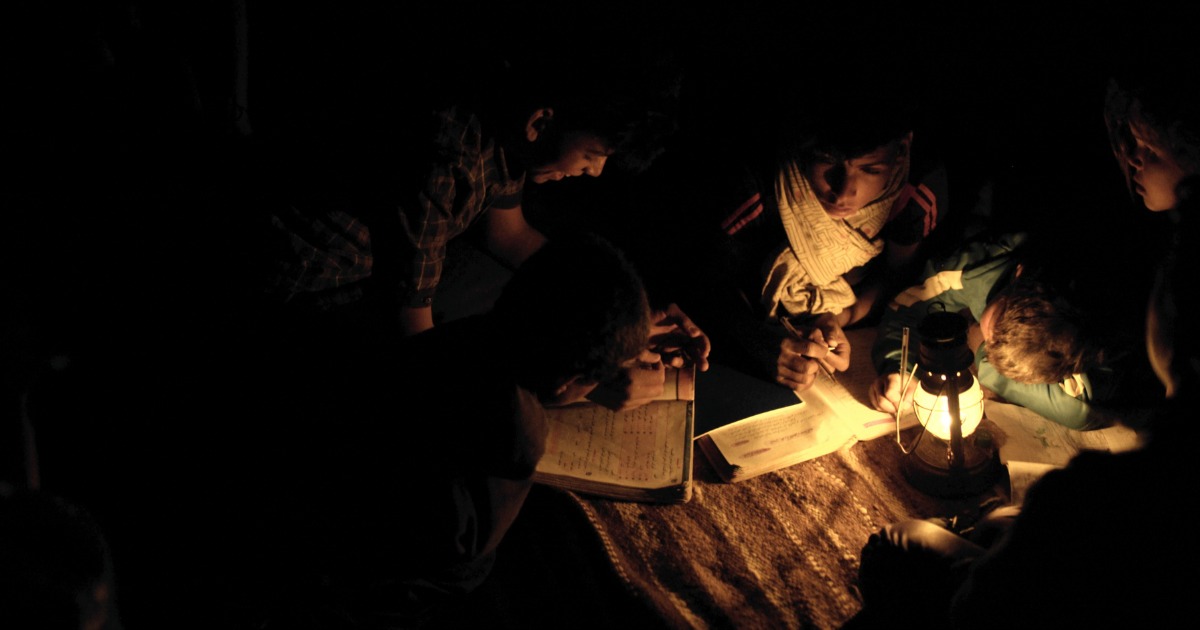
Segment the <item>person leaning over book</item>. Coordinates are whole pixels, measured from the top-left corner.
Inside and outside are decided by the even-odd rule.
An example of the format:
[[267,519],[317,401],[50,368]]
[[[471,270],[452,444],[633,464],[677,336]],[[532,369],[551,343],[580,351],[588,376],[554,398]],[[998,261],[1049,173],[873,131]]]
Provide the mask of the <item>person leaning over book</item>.
[[[1111,423],[1112,418],[1097,404],[1115,396],[1119,379],[1111,358],[1120,348],[1102,348],[1094,339],[1084,313],[1069,302],[1064,291],[1038,275],[1047,264],[1032,259],[1029,235],[1022,233],[978,237],[950,256],[927,264],[924,282],[898,294],[883,316],[871,354],[879,377],[870,390],[871,403],[878,409],[894,413],[899,403],[903,328],[910,329],[908,369],[917,362],[918,326],[925,315],[934,310],[969,313],[971,324],[968,340],[975,352],[974,368],[981,386],[998,398],[1027,408],[1052,421],[1074,429],[1096,429]],[[911,387],[904,399],[911,400]]]
[[[1083,451],[1061,469],[1049,471],[1031,486],[1023,504],[994,510],[982,524],[958,533],[928,520],[910,520],[888,525],[869,539],[862,551],[859,580],[864,607],[844,628],[890,628],[899,616],[918,620],[926,628],[1098,627],[1121,628],[1155,625],[1154,619],[1185,619],[1194,613],[1195,580],[1179,571],[1200,563],[1200,547],[1193,538],[1162,527],[1180,520],[1181,503],[1193,494],[1198,478],[1194,462],[1197,398],[1200,388],[1200,339],[1196,336],[1197,302],[1190,294],[1200,267],[1200,231],[1197,199],[1200,188],[1200,110],[1194,73],[1176,72],[1169,40],[1155,41],[1153,46],[1132,48],[1151,56],[1132,63],[1137,75],[1111,83],[1105,110],[1114,151],[1130,182],[1130,192],[1150,211],[1168,213],[1174,227],[1166,253],[1159,255],[1143,325],[1145,349],[1160,386],[1153,392],[1160,400],[1143,431],[1143,445],[1125,452]],[[1190,36],[1182,45],[1192,48]]]
[[[651,161],[668,129],[663,110],[672,66],[664,62],[662,71],[652,70],[647,56],[636,61],[640,73],[632,73],[612,54],[589,54],[560,59],[539,49],[552,41],[539,39],[531,51],[508,50],[503,69],[473,58],[468,65],[470,80],[450,81],[456,87],[405,97],[419,103],[388,113],[398,131],[389,136],[372,129],[351,138],[355,143],[337,153],[340,162],[298,167],[287,176],[297,189],[270,209],[265,258],[264,301],[270,330],[291,324],[305,341],[327,334],[333,343],[347,343],[350,335],[368,344],[373,330],[413,335],[435,327],[435,300],[442,283],[448,245],[453,239],[473,240],[510,271],[518,267],[548,239],[527,217],[522,205],[526,188],[576,177],[596,177],[613,168],[635,173]],[[597,401],[616,410],[645,404],[663,391],[662,370],[624,370],[597,395]],[[694,330],[691,352],[698,357],[708,354],[708,339],[676,305],[663,310],[660,324]],[[492,297],[499,287],[479,286],[479,290]]]
[[[851,348],[842,328],[876,317],[879,308],[896,291],[915,280],[922,249],[946,212],[946,172],[932,145],[914,134],[918,118],[911,91],[883,76],[866,88],[857,75],[808,80],[808,85],[822,84],[819,98],[808,92],[788,103],[783,121],[771,118],[771,141],[738,153],[735,164],[699,164],[685,168],[688,185],[698,196],[685,204],[690,215],[698,208],[711,210],[702,223],[693,242],[707,254],[677,275],[692,280],[680,304],[712,335],[717,361],[800,391],[812,386],[820,363],[841,372],[848,367]],[[799,338],[780,325],[780,319],[790,319],[803,336]],[[702,167],[713,171],[711,178],[694,175]]]
[[306,371],[302,383],[323,382],[319,391],[310,391],[300,412],[316,426],[312,443],[294,453],[316,453],[292,467],[312,476],[312,489],[297,502],[295,523],[314,523],[300,535],[318,544],[304,548],[318,555],[322,575],[314,580],[332,585],[324,594],[358,618],[411,620],[435,613],[444,603],[477,587],[488,576],[497,547],[522,507],[547,436],[546,407],[577,401],[625,367],[632,366],[645,349],[651,326],[651,313],[641,278],[620,251],[598,236],[571,235],[551,240],[517,270],[490,311],[447,322],[421,334],[383,342],[366,356],[359,352],[342,360],[321,358],[325,378],[314,382]]
[[1191,537],[1171,535],[1162,525],[1180,519],[1180,499],[1192,495],[1198,481],[1193,450],[1197,435],[1196,398],[1200,388],[1200,347],[1190,323],[1196,319],[1196,301],[1187,295],[1200,267],[1196,236],[1195,216],[1183,218],[1178,230],[1179,241],[1161,262],[1146,312],[1144,337],[1151,363],[1161,381],[1160,402],[1145,430],[1143,446],[1124,452],[1083,451],[1063,468],[1049,471],[1031,486],[1023,504],[998,507],[967,528],[948,528],[943,519],[915,519],[889,524],[863,546],[858,583],[864,608],[843,627],[849,630],[893,627],[897,618],[915,619],[925,628],[1123,628],[1155,625],[1154,619],[1184,619],[1194,611],[1195,580],[1179,572],[1200,562],[1200,547]]

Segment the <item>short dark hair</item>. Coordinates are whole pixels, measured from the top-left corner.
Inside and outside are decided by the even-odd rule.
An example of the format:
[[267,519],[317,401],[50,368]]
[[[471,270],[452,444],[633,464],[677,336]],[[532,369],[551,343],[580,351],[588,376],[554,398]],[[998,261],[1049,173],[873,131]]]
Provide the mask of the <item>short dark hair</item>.
[[649,334],[650,312],[642,280],[624,254],[609,242],[591,233],[558,235],[524,262],[504,288],[492,311],[503,331],[510,336],[518,366],[518,382],[541,395],[553,390],[564,377],[579,376],[590,381],[603,381],[615,376],[623,363],[635,357],[646,347]]
[[[679,102],[683,76],[681,65],[673,51],[650,45],[624,45],[619,52],[605,48],[588,53],[574,52],[561,58],[550,57],[541,46],[554,46],[550,41],[539,40],[539,45],[528,51],[514,51],[506,74],[505,97],[516,119],[525,120],[536,108],[549,107],[554,109],[553,131],[557,133],[588,132],[610,144],[614,152],[607,164],[630,173],[642,173],[665,151],[669,140],[679,129]],[[563,50],[574,49],[574,43],[561,43]]]
[[[885,44],[877,43],[858,52],[855,58],[863,61],[855,67],[872,69],[854,73],[846,73],[842,64],[805,66],[803,74],[797,69],[795,75],[804,79],[793,81],[793,86],[781,88],[782,124],[771,132],[781,139],[781,159],[805,162],[816,154],[828,154],[840,159],[853,158],[894,142],[920,127],[925,104],[921,77],[923,73],[909,69],[912,62]],[[880,67],[875,58],[889,58],[889,63]]]
[[1055,383],[1063,381],[1073,374],[1086,372],[1103,362],[1103,353],[1091,339],[1082,313],[1046,282],[1018,277],[994,297],[998,310],[994,316],[992,339],[988,341],[988,359],[1001,375],[1021,383]]
[[871,111],[861,102],[849,102],[839,109],[823,106],[801,114],[785,130],[782,148],[784,158],[796,160],[804,164],[818,154],[827,154],[839,159],[847,159],[857,157],[883,146],[893,145],[914,129],[915,123],[914,114],[906,105],[898,105],[885,111]]

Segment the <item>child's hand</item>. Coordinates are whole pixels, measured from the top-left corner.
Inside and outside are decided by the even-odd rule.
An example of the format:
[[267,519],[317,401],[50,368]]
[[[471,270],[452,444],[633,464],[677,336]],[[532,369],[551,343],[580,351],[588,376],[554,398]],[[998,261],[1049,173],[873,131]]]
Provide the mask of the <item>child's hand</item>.
[[706,371],[709,365],[707,358],[711,349],[711,342],[705,334],[676,304],[672,303],[664,311],[655,311],[652,315],[650,341],[650,349],[661,354],[664,364],[672,367],[679,368],[689,365],[695,365],[698,371]]
[[823,341],[789,336],[782,339],[777,362],[777,381],[785,386],[798,391],[806,390],[812,386],[816,379],[820,370],[829,368],[828,364],[822,368],[821,361],[829,354],[828,345]]
[[821,333],[821,338],[813,340],[819,342],[823,341],[828,349],[828,354],[823,358],[827,366],[839,372],[847,370],[850,364],[851,352],[851,345],[840,324],[838,316],[826,313],[819,316],[812,325]]
[[899,373],[893,373],[879,377],[872,385],[869,392],[870,401],[876,409],[894,415],[911,403],[916,378],[913,378],[901,401],[901,378]]
[[614,378],[599,384],[587,395],[588,399],[612,410],[621,411],[640,407],[660,397],[664,391],[665,377],[665,367],[657,353],[645,349],[640,356],[627,366]]
[[849,367],[850,344],[835,316],[821,316],[809,326],[798,327],[785,317],[779,320],[789,335],[781,341],[780,352],[777,361],[777,381],[797,391],[808,389],[815,381],[819,370],[825,371],[831,375],[835,371],[844,371]]

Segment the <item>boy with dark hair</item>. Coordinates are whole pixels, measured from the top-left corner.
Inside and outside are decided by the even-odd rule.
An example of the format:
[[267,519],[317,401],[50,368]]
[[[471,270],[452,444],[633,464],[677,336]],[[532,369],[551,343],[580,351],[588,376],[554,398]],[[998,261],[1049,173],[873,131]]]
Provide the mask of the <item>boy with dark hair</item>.
[[[272,251],[267,270],[269,301],[282,303],[282,310],[318,316],[352,304],[385,327],[396,326],[405,334],[414,334],[435,326],[434,299],[441,284],[449,241],[468,235],[506,268],[515,269],[547,240],[545,234],[529,222],[523,204],[525,186],[583,176],[600,177],[611,157],[619,156],[624,167],[636,170],[655,155],[661,138],[647,129],[670,126],[670,70],[638,73],[610,56],[583,54],[560,60],[540,49],[523,52],[511,48],[488,51],[488,59],[466,59],[469,68],[443,67],[437,81],[414,90],[384,91],[379,101],[395,108],[386,115],[401,122],[338,133],[316,156],[281,156],[289,165],[285,178],[297,190],[270,212]],[[366,101],[362,106],[372,112],[385,105]],[[412,78],[434,71],[422,67]]]
[[872,402],[880,411],[895,412],[900,406],[900,370],[903,328],[910,329],[910,348],[918,347],[917,329],[922,317],[934,310],[966,312],[973,321],[967,338],[975,354],[975,370],[982,386],[1004,400],[1027,408],[1054,422],[1075,429],[1097,429],[1111,422],[1093,403],[1112,397],[1115,381],[1101,349],[1091,338],[1082,312],[1068,303],[1061,291],[1037,277],[1039,269],[1026,269],[1025,262],[1032,262],[1028,236],[1020,233],[973,241],[951,256],[927,265],[924,282],[899,293],[883,316],[872,354],[878,377],[870,392]]
[[[955,628],[1068,627],[1136,627],[1151,618],[1182,619],[1193,613],[1194,580],[1180,577],[1179,567],[1194,567],[1200,559],[1200,550],[1189,536],[1170,536],[1161,525],[1179,520],[1179,502],[1192,496],[1197,479],[1192,448],[1196,438],[1195,408],[1200,374],[1200,351],[1194,331],[1196,301],[1190,293],[1200,269],[1195,192],[1200,150],[1200,121],[1195,76],[1171,63],[1172,39],[1155,30],[1152,45],[1130,45],[1135,75],[1111,84],[1105,110],[1115,154],[1131,188],[1148,211],[1164,213],[1173,220],[1170,244],[1158,259],[1145,315],[1144,338],[1147,356],[1160,383],[1160,400],[1143,429],[1143,445],[1125,452],[1082,451],[1062,469],[1051,470],[1031,486],[1022,505],[997,509],[984,518],[1000,532],[986,540],[979,539],[980,524],[960,535],[924,520],[910,520],[886,526],[864,545],[859,579],[865,608],[846,628],[885,627],[900,614],[921,619],[922,626]],[[919,583],[934,586],[920,591],[907,586]]]
[[[471,591],[488,576],[496,548],[516,518],[532,485],[531,476],[544,451],[546,431],[545,407],[581,401],[597,384],[634,365],[650,339],[651,315],[641,278],[619,250],[597,236],[569,236],[552,239],[515,272],[491,311],[450,321],[419,335],[394,338],[341,359],[335,356],[308,357],[322,368],[319,391],[306,385],[314,381],[295,379],[293,386],[303,397],[287,432],[272,431],[263,438],[284,459],[265,466],[261,479],[272,492],[256,495],[259,504],[282,500],[282,507],[254,505],[267,516],[264,537],[298,576],[317,571],[331,588],[319,595],[323,605],[347,608],[355,618],[410,623],[432,614],[449,598]],[[281,446],[281,435],[308,432],[294,447]],[[309,550],[312,563],[297,565],[296,548]],[[313,606],[310,601],[283,605]],[[278,488],[295,488],[294,496]]]
[[[820,368],[846,370],[852,349],[843,328],[872,320],[889,297],[914,280],[925,248],[946,210],[946,171],[930,144],[920,144],[920,110],[906,73],[879,73],[866,82],[860,74],[846,74],[841,66],[814,69],[807,66],[786,84],[799,88],[793,93],[780,86],[778,108],[755,113],[767,127],[757,137],[750,122],[748,145],[726,152],[735,156],[733,165],[712,157],[706,138],[700,137],[693,153],[700,157],[684,164],[675,190],[696,195],[685,200],[677,223],[695,223],[696,237],[686,240],[688,267],[671,273],[692,281],[681,305],[713,336],[717,361],[798,391],[811,387]],[[800,335],[793,335],[779,320],[787,320]],[[706,214],[696,221],[696,207]]]
[[[287,175],[299,190],[269,212],[266,328],[310,342],[371,344],[373,335],[397,331],[410,336],[433,328],[435,323],[483,311],[494,300],[505,279],[548,239],[542,223],[532,224],[524,206],[526,187],[582,176],[599,177],[613,158],[624,170],[636,172],[654,159],[672,128],[674,63],[654,53],[639,59],[619,59],[613,54],[546,55],[553,39],[539,39],[529,51],[501,47],[484,59],[470,59],[468,81],[446,67],[437,88],[422,86],[420,94],[405,93],[386,128],[334,138],[334,150],[322,152],[315,167],[289,156],[301,169]],[[663,391],[662,370],[626,370],[597,392],[597,400],[613,409],[642,405]],[[656,322],[664,328],[692,331],[693,357],[708,354],[708,338],[677,308],[671,307]],[[439,291],[456,299],[443,301],[441,309],[434,303]]]
[[1056,383],[1068,381],[1074,374],[1082,374],[1102,360],[1102,353],[1088,344],[1080,327],[1081,314],[1043,282],[1017,278],[993,300],[994,310],[989,319],[988,360],[999,374],[1019,383]]
[[[1180,578],[1178,569],[1200,562],[1200,550],[1190,538],[1165,535],[1161,524],[1178,519],[1178,498],[1191,496],[1197,479],[1191,450],[1196,438],[1195,408],[1200,359],[1195,335],[1189,333],[1196,302],[1185,295],[1200,268],[1196,247],[1189,247],[1197,234],[1186,193],[1166,211],[1181,213],[1175,241],[1159,263],[1146,313],[1145,340],[1149,357],[1165,393],[1144,430],[1141,446],[1124,452],[1082,451],[1061,468],[1050,470],[1030,487],[1022,504],[999,507],[959,533],[930,520],[912,519],[890,524],[871,536],[862,549],[859,583],[864,608],[843,627],[857,629],[891,627],[898,615],[919,620],[924,628],[1088,627],[1134,627],[1146,623],[1149,613],[1165,619],[1184,619],[1193,609],[1194,580]],[[1174,191],[1147,191],[1178,195],[1186,181]]]
[[547,252],[531,258],[508,283],[492,309],[491,316],[511,347],[516,369],[514,373],[521,386],[539,394],[540,399],[550,401],[560,395],[563,375],[575,376],[580,383],[596,384],[614,377],[621,366],[644,350],[650,334],[650,313],[644,289],[637,274],[621,253],[599,237],[587,235],[569,235],[557,238]]

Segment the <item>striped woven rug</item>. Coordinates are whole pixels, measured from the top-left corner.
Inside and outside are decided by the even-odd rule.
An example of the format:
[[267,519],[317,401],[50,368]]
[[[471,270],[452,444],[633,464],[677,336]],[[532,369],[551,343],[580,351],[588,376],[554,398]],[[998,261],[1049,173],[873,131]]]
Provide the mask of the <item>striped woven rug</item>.
[[901,454],[894,440],[885,437],[853,446],[795,466],[733,484],[722,483],[699,456],[693,498],[688,503],[668,505],[630,503],[570,495],[595,528],[616,573],[632,593],[658,612],[666,628],[837,628],[857,613],[862,604],[855,585],[860,551],[868,536],[887,523],[910,517],[970,515],[981,499],[959,502],[933,499],[909,487],[900,469]]

